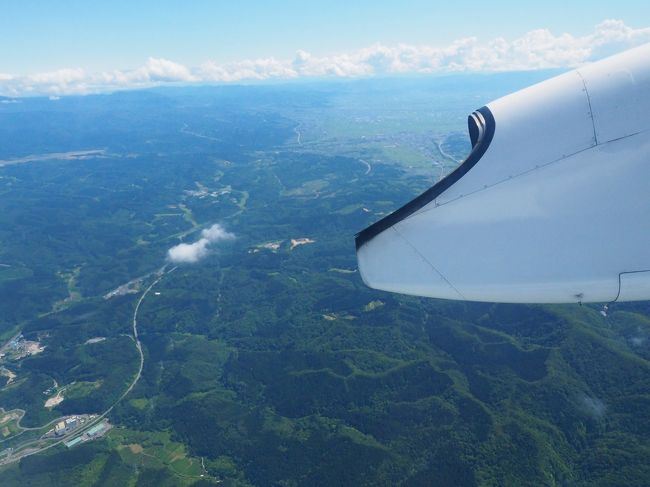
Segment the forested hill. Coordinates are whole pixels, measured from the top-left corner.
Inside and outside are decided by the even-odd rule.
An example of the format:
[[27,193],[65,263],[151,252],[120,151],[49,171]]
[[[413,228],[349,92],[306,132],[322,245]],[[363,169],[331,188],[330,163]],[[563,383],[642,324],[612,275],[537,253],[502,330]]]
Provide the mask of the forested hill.
[[[68,448],[62,444],[0,467],[0,485],[26,485],[449,486],[650,486],[650,304],[614,304],[604,317],[599,306],[539,306],[476,304],[406,297],[373,291],[363,285],[356,269],[353,234],[418,194],[454,167],[470,147],[464,135],[467,113],[506,92],[544,77],[543,73],[270,86],[179,88],[52,100],[37,98],[0,104],[0,329],[3,344],[18,333],[44,349],[32,354],[11,353],[0,358],[3,384],[0,390],[0,462],[37,428],[66,415],[101,413],[117,400],[135,377],[140,362],[133,335],[133,312],[144,290],[160,277],[139,307],[137,322],[144,355],[144,371],[132,391],[107,415],[113,427],[104,437]],[[235,236],[216,243],[194,263],[169,263],[166,252],[178,243],[196,244],[215,223]],[[61,393],[63,401],[45,408],[46,400]],[[20,421],[8,412],[25,411]]]

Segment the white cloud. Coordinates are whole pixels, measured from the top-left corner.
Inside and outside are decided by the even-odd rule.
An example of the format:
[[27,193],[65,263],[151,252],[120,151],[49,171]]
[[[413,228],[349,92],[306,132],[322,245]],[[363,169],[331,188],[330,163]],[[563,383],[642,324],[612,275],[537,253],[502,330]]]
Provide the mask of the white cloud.
[[622,20],[607,19],[595,26],[592,33],[580,37],[567,33],[557,35],[546,29],[535,29],[512,41],[501,37],[486,41],[473,37],[462,38],[442,47],[400,44],[393,46],[378,44],[350,52],[318,57],[299,49],[293,59],[260,58],[222,64],[210,60],[194,68],[163,58],[149,58],[141,67],[131,70],[118,70],[106,72],[90,73],[81,68],[60,70],[23,76],[0,73],[0,94],[14,96],[37,94],[54,95],[91,93],[152,86],[167,83],[203,83],[212,82],[225,83],[251,80],[290,79],[305,77],[364,77],[382,74],[514,71],[576,66],[646,42],[650,42],[650,27],[640,28],[627,27]]
[[188,82],[195,81],[194,77],[186,66],[172,61],[160,58],[150,58],[147,61],[144,66],[133,72],[131,77],[139,81],[152,82]]
[[207,240],[211,243],[215,243],[226,240],[231,240],[235,238],[234,234],[227,231],[219,224],[215,224],[210,227],[206,229],[202,230],[201,234],[203,239]]
[[210,246],[222,241],[235,239],[235,235],[227,231],[220,224],[215,224],[208,228],[202,230],[200,239],[192,243],[181,243],[169,249],[167,254],[167,258],[170,262],[177,263],[195,263],[207,256],[211,250]]
[[208,253],[208,240],[203,238],[191,244],[182,243],[173,247],[168,250],[168,258],[171,262],[178,263],[194,263],[206,256]]

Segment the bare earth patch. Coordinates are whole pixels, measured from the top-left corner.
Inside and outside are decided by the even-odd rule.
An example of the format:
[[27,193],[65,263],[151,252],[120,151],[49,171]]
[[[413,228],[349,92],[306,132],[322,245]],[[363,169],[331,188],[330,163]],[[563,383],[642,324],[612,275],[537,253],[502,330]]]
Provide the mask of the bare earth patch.
[[45,405],[43,405],[47,408],[52,408],[59,404],[64,400],[63,391],[59,391],[56,395],[46,400]]
[[257,247],[262,249],[267,249],[273,251],[277,251],[280,247],[282,243],[282,239],[278,241],[270,242],[258,245]]
[[16,374],[10,370],[4,367],[0,367],[0,376],[4,376],[8,378],[7,379],[6,385],[10,385],[15,380],[16,376]]
[[139,444],[129,444],[128,447],[133,454],[139,454],[143,452],[144,450],[144,448]]
[[93,337],[95,338],[91,338],[86,341],[85,344],[89,344],[98,343],[103,341],[106,340],[106,337]]
[[34,355],[42,352],[46,348],[43,346],[41,346],[39,342],[27,341],[25,341],[24,344],[25,349],[25,353],[28,355]]
[[6,413],[0,420],[0,425],[5,423],[11,420],[15,420],[19,419],[20,415],[16,412],[9,412],[11,413]]
[[297,239],[291,239],[291,250],[293,250],[296,246],[310,244],[315,243],[315,240],[313,240],[309,238],[301,238]]

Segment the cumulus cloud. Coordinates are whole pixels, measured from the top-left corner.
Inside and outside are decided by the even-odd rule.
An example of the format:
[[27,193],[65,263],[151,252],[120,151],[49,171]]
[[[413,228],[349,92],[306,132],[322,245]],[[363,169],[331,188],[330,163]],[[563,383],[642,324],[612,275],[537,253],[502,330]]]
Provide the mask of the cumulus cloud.
[[208,242],[213,243],[226,240],[231,240],[235,238],[234,234],[227,231],[219,224],[215,224],[210,227],[201,231],[202,239],[208,240]]
[[188,68],[181,64],[161,58],[149,58],[143,67],[137,70],[136,74],[141,80],[150,81],[194,81],[194,77]]
[[220,224],[215,224],[208,228],[201,231],[201,238],[192,243],[181,243],[169,249],[167,255],[167,259],[173,263],[195,263],[202,259],[210,253],[212,245],[222,241],[235,239],[235,235],[227,231]]
[[324,56],[316,56],[299,49],[293,59],[260,58],[228,63],[209,61],[192,68],[164,58],[150,58],[138,69],[90,73],[81,68],[60,70],[23,76],[0,72],[0,94],[14,96],[37,94],[53,95],[82,94],[152,86],[167,83],[226,83],[252,80],[289,79],[308,77],[363,77],[386,74],[513,71],[577,66],[643,43],[650,42],[650,27],[632,29],[621,20],[607,19],[595,26],[592,33],[582,36],[575,36],[569,33],[555,34],[547,29],[533,30],[516,39],[509,40],[502,37],[486,41],[473,37],[461,38],[446,46],[436,46],[399,44],[394,46],[378,44],[354,51]]

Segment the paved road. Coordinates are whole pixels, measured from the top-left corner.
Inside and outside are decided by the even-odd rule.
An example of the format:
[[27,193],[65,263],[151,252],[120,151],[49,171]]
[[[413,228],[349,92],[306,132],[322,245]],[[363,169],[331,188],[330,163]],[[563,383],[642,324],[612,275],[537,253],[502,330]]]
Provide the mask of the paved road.
[[359,160],[360,162],[365,165],[367,169],[364,175],[368,175],[371,171],[372,170],[372,166],[367,161],[360,159]]
[[302,123],[300,123],[292,130],[296,133],[297,137],[297,143],[298,145],[302,145],[301,138],[301,133],[299,129],[301,127]]
[[[137,321],[138,313],[143,300],[156,284],[166,275],[174,271],[176,266],[165,272],[165,267],[163,267],[158,278],[152,282],[142,294],[139,299],[134,310],[132,323],[133,329],[133,339],[140,356],[139,367],[137,373],[129,386],[123,393],[109,408],[96,418],[86,424],[83,428],[76,431],[73,434],[67,435],[55,442],[41,448],[26,449],[0,460],[0,465],[3,465],[14,462],[24,457],[39,453],[58,445],[75,437],[80,436],[91,427],[97,424],[109,414],[115,406],[125,398],[130,393],[137,383],[141,376],[144,364],[144,354],[142,350],[142,346],[138,336]],[[43,441],[39,439],[28,442],[17,448],[24,448],[30,445]],[[61,417],[53,422],[60,421]]]

